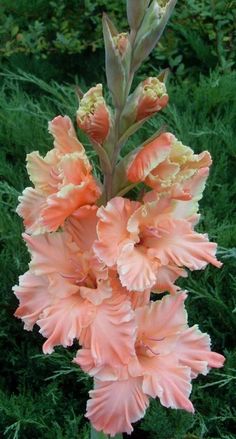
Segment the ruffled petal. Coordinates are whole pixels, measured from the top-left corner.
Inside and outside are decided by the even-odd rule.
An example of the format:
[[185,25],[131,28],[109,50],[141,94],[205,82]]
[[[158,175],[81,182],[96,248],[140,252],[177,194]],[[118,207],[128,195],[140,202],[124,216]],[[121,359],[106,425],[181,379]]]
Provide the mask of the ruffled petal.
[[79,117],[77,118],[78,126],[94,141],[100,144],[103,144],[105,140],[108,135],[110,128],[110,117],[106,105],[100,103],[93,114],[87,114],[84,118],[82,122]]
[[[209,153],[205,151],[198,155],[193,153],[192,149],[184,145],[173,136],[172,137],[172,143],[169,156],[161,163],[152,169],[145,180],[146,184],[154,189],[158,192],[163,192],[170,191],[173,197],[180,199],[190,199],[191,195],[190,189],[192,180],[201,168],[208,168],[211,164],[211,157]],[[190,183],[190,188],[187,187]]]
[[152,292],[158,293],[162,293],[166,291],[170,292],[171,294],[175,294],[179,289],[180,288],[173,283],[180,277],[187,277],[187,274],[185,270],[176,266],[172,265],[165,265],[167,266],[162,266],[158,268],[157,273],[157,280],[156,284],[152,287]]
[[98,211],[97,216],[99,217],[99,221],[97,227],[98,241],[94,245],[94,250],[98,257],[106,263],[110,267],[116,263],[119,253],[120,244],[130,236],[127,230],[127,223],[129,218],[132,214],[140,205],[140,203],[120,197],[116,197],[109,201],[106,207],[101,207]]
[[31,270],[37,275],[55,273],[59,273],[68,275],[75,273],[75,268],[71,261],[79,256],[79,250],[75,243],[73,243],[70,236],[64,232],[57,232],[59,233],[46,234],[38,236],[31,236],[23,234],[24,239],[32,256],[32,260],[30,263]]
[[139,292],[134,291],[128,292],[128,296],[131,302],[131,305],[134,310],[137,308],[142,307],[148,304],[150,299],[150,293],[151,295],[150,289],[147,290],[141,293]]
[[[92,377],[96,376],[96,380],[97,379],[104,381],[111,381],[115,380],[116,381],[119,377],[120,373],[120,368],[118,367],[114,367],[104,364],[103,364],[96,366],[94,360],[93,356],[92,358],[91,350],[83,348],[83,349],[78,350],[76,357],[72,361],[77,364],[81,367],[84,372],[88,373]],[[125,366],[121,366],[121,372],[123,367]]]
[[40,223],[40,216],[42,211],[46,206],[46,198],[42,193],[35,189],[29,187],[23,190],[22,196],[19,196],[19,204],[16,210],[19,216],[23,218],[24,225],[27,233],[32,234],[38,234],[46,232],[46,227]]
[[127,226],[128,231],[133,234],[139,234],[144,232],[145,228],[151,226],[151,228],[158,225],[160,221],[164,218],[171,218],[170,215],[173,210],[173,200],[168,196],[164,196],[160,198],[157,194],[152,195],[152,201],[140,206],[130,217]]
[[63,187],[60,191],[55,194],[53,194],[47,198],[47,206],[43,209],[42,214],[42,218],[41,222],[46,229],[51,232],[56,231],[59,227],[64,225],[64,221],[78,209],[84,205],[92,204],[96,202],[100,195],[101,191],[94,179],[92,175],[88,175],[81,183],[80,185],[74,185],[71,183]]
[[145,183],[150,187],[156,190],[161,191],[165,191],[166,187],[168,189],[178,174],[180,167],[178,164],[174,163],[170,163],[170,162],[167,157],[167,159],[165,160],[154,168],[147,176],[145,180]]
[[55,345],[61,345],[65,347],[70,346],[73,344],[74,339],[79,339],[82,329],[88,326],[94,318],[96,311],[94,306],[90,303],[82,298],[77,294],[76,294],[67,298],[59,300],[58,302],[44,310],[42,317],[36,322],[40,327],[40,333],[48,339],[43,346],[43,351],[46,355],[52,353]]
[[197,325],[187,329],[180,334],[176,345],[175,355],[179,358],[180,363],[187,366],[191,368],[192,374],[192,378],[195,378],[199,374],[207,375],[209,368],[218,368],[222,367],[225,360],[224,356],[215,352],[211,352],[211,343],[210,338],[208,334],[203,333],[199,330]]
[[90,331],[90,346],[92,355],[94,359],[95,365],[105,364],[107,365],[116,366],[122,364],[127,364],[131,355],[134,355],[134,346],[136,325],[130,303],[123,294],[114,294],[111,298],[103,301],[101,305],[97,306],[96,311],[96,315],[89,329]]
[[184,302],[187,296],[186,292],[182,292],[172,296],[167,295],[160,300],[154,302],[150,302],[146,307],[136,309],[135,313],[138,326],[138,333],[137,337],[142,339],[142,342],[146,343],[151,346],[157,346],[158,352],[162,352],[164,348],[168,348],[168,337],[178,339],[178,333],[187,327],[187,314],[184,306]]
[[113,292],[113,294],[123,294],[130,301],[132,309],[143,306],[149,303],[151,291],[148,289],[141,293],[136,291],[128,291],[126,287],[122,286],[116,270],[109,270],[109,276],[110,282]]
[[35,151],[27,155],[27,169],[30,179],[36,188],[46,194],[54,193],[57,188],[58,183],[59,179],[58,175],[57,166],[60,158],[57,151],[53,149],[54,150],[49,151],[45,157],[41,157],[38,151]]
[[145,249],[140,246],[136,248],[133,242],[129,242],[124,244],[120,252],[117,262],[117,269],[121,283],[125,287],[130,291],[134,291],[143,292],[148,289],[149,289],[155,284],[156,280],[156,266],[153,258],[147,256]]
[[85,299],[86,299],[92,303],[97,306],[101,304],[104,300],[110,298],[112,295],[112,289],[110,285],[109,280],[97,280],[97,288],[89,288],[84,286],[80,287],[80,295]]
[[34,275],[30,270],[23,275],[19,277],[19,286],[14,286],[13,290],[16,296],[19,300],[20,304],[16,311],[14,315],[24,321],[24,329],[31,330],[38,319],[43,310],[47,307],[52,303],[53,299],[48,290],[49,283],[46,276],[38,276]]
[[163,133],[150,142],[144,145],[135,155],[128,167],[127,172],[128,179],[132,182],[137,182],[144,181],[148,174],[162,162],[164,161],[170,152],[173,135],[169,133]]
[[159,233],[158,239],[149,240],[150,255],[159,259],[162,265],[175,264],[179,266],[184,266],[192,270],[197,270],[205,268],[208,263],[210,263],[219,268],[222,264],[215,258],[216,248],[216,244],[208,241],[207,235],[200,234],[192,230],[191,223],[185,220],[175,220],[171,221],[164,221],[158,225]]
[[94,205],[93,206],[87,205],[80,208],[72,215],[68,219],[65,225],[65,230],[71,235],[73,239],[81,250],[82,251],[90,251],[94,242],[97,238],[97,234],[96,229],[98,219],[96,214],[97,214],[98,207]]
[[189,201],[190,200],[197,202],[201,199],[206,183],[209,173],[209,168],[205,167],[198,170],[193,176],[182,183],[178,183],[173,185],[171,189],[171,197],[177,199]]
[[61,185],[62,187],[71,184],[75,185],[79,185],[92,170],[92,168],[87,158],[83,153],[78,152],[74,152],[69,154],[64,155],[61,159],[58,167],[60,172],[60,176],[62,181]]
[[47,275],[49,282],[49,286],[48,288],[49,292],[55,299],[58,298],[62,299],[63,298],[68,297],[76,293],[78,293],[79,289],[78,285],[76,283],[76,274],[79,278],[79,272],[78,274],[74,268],[74,271],[71,270],[71,273],[57,273],[57,272],[50,274]]
[[71,119],[67,116],[56,116],[49,124],[49,132],[53,135],[54,139],[54,146],[56,150],[63,154],[69,153],[77,151],[81,152],[84,151],[84,148],[77,138]]
[[178,365],[178,363],[173,360],[172,354],[164,356],[150,358],[146,357],[141,358],[140,362],[145,372],[143,383],[143,391],[154,398],[158,396],[162,405],[168,408],[183,409],[189,412],[193,413],[194,409],[189,397],[192,389],[191,382],[191,369],[187,367]]
[[87,404],[87,411],[86,415],[90,420],[97,431],[102,431],[106,434],[109,434],[114,437],[116,434],[125,432],[129,435],[133,430],[132,423],[137,421],[143,417],[148,406],[148,398],[142,390],[142,377],[121,381],[103,382],[97,381],[95,385],[95,389],[89,392],[91,398]]

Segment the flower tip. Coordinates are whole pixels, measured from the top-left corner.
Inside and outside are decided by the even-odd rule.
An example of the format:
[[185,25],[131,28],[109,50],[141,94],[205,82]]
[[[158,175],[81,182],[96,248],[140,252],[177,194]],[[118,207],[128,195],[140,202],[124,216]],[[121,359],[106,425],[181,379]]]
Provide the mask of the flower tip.
[[185,291],[180,291],[182,292],[178,293],[180,297],[183,302],[188,298],[188,293],[185,289]]
[[[48,339],[43,345],[42,349],[44,354],[47,355],[49,355],[53,353],[54,351],[54,350],[50,344],[49,346]],[[42,333],[41,331],[38,332]]]
[[195,409],[192,403],[189,401],[189,403],[187,407],[186,406],[186,410],[190,413],[194,414],[195,413]]
[[22,236],[23,239],[27,244],[30,243],[31,239],[31,236],[24,232],[23,231]]

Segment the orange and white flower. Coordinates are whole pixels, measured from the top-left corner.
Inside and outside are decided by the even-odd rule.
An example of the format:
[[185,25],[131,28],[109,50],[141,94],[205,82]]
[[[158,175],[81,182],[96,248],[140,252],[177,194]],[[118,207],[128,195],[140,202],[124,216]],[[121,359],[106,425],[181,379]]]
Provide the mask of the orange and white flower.
[[146,185],[150,187],[159,193],[170,192],[173,198],[185,200],[190,200],[194,193],[195,199],[200,200],[209,171],[209,167],[212,163],[210,154],[206,151],[196,155],[191,148],[182,144],[172,133],[162,133],[153,140],[137,150],[129,164],[127,170],[127,177],[132,182],[139,182],[144,181]]
[[135,90],[129,97],[125,108],[122,113],[121,122],[121,128],[122,134],[131,126],[138,122],[148,118],[160,111],[167,106],[169,98],[167,92],[166,88],[165,83],[160,80],[156,77],[148,77],[145,81],[141,82]]
[[109,134],[111,122],[111,117],[107,106],[103,96],[102,89],[102,84],[98,84],[94,87],[93,87],[86,93],[84,95],[80,102],[79,108],[77,112],[77,123],[80,128],[91,138],[91,140],[97,142],[95,143],[103,144]]
[[36,188],[29,187],[24,190],[22,196],[18,197],[20,202],[17,208],[17,212],[24,220],[26,232],[35,234],[54,231],[64,224],[65,219],[74,213],[80,207],[86,205],[94,204],[101,194],[101,189],[92,174],[92,168],[86,155],[83,147],[77,138],[74,128],[71,121],[68,116],[58,116],[49,123],[49,130],[54,138],[54,148],[48,152],[43,159],[37,151],[27,155],[27,169],[31,180]]
[[143,81],[139,87],[139,98],[137,108],[136,122],[150,116],[166,107],[169,99],[166,88],[165,83],[161,81],[155,77],[150,77]]

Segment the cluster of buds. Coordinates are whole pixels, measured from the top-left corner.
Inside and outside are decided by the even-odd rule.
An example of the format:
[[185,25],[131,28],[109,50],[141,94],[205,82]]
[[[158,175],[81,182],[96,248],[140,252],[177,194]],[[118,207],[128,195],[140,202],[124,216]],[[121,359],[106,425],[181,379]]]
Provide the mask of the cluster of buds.
[[[54,139],[53,148],[42,158],[37,151],[27,155],[27,168],[33,187],[26,188],[19,200],[18,213],[24,220],[25,232],[23,236],[31,256],[28,270],[13,289],[20,302],[15,315],[23,320],[26,329],[31,330],[36,323],[46,340],[42,351],[49,355],[57,345],[68,347],[78,340],[80,347],[73,361],[94,379],[94,389],[90,391],[86,415],[96,430],[112,436],[124,432],[129,434],[133,431],[132,423],[143,417],[151,398],[159,398],[162,406],[194,412],[190,399],[191,381],[201,374],[206,375],[210,368],[223,366],[224,356],[211,351],[210,337],[200,331],[197,325],[189,327],[184,303],[188,293],[181,290],[176,281],[188,275],[188,271],[202,270],[209,264],[219,268],[221,264],[216,257],[216,244],[209,241],[208,236],[194,231],[200,216],[198,203],[202,196],[212,159],[207,151],[195,155],[190,147],[183,145],[171,132],[163,132],[151,138],[122,158],[119,154],[124,142],[140,125],[168,105],[168,94],[162,77],[146,79],[130,94],[135,58],[138,64],[147,56],[168,18],[175,1],[127,0],[128,19],[131,29],[130,34],[118,33],[110,20],[104,17],[104,29],[108,85],[113,96],[114,110],[109,109],[103,96],[101,83],[92,88],[82,97],[77,114],[77,126],[86,133],[99,157],[103,178],[99,182],[95,176],[84,147],[78,139],[75,127],[68,116],[58,116],[49,123],[49,130]],[[137,201],[123,196],[141,183],[142,187]],[[157,296],[166,293],[162,299]]]

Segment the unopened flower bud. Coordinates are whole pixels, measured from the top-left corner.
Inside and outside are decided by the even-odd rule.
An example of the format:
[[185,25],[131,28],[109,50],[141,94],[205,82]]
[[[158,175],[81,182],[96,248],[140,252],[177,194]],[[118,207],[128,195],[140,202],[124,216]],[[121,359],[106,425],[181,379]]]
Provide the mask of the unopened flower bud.
[[121,57],[123,57],[125,54],[128,48],[129,42],[128,34],[126,33],[121,33],[113,37],[113,41],[116,49],[117,49]]
[[77,123],[80,128],[94,141],[100,144],[103,144],[108,135],[110,127],[110,114],[105,101],[103,97],[102,90],[102,84],[98,84],[89,90],[83,97],[80,102],[79,108],[77,112]]
[[168,97],[166,88],[165,84],[158,79],[159,78],[151,77],[144,81],[141,85],[140,94],[137,110],[136,121],[141,120],[159,111],[167,105],[168,101]]
[[[125,94],[126,74],[126,70],[124,67],[122,58],[116,46],[116,39],[120,39],[118,33],[110,19],[109,19],[105,13],[103,16],[103,31],[105,47],[105,59],[106,69],[107,83],[108,87],[112,94],[115,106],[120,107],[124,104]],[[122,44],[120,42],[120,50],[122,50],[121,48],[124,44],[124,38]]]
[[160,38],[175,5],[177,0],[159,0],[153,0],[146,12],[145,16],[139,29],[136,37],[133,58],[132,65],[132,69],[137,70],[143,61],[150,53],[156,45]]
[[165,83],[156,77],[150,77],[138,85],[136,89],[130,96],[122,116],[121,124],[121,128],[122,134],[131,126],[142,120],[152,116],[154,114],[162,109],[167,105],[168,101],[168,96],[166,88]]
[[141,23],[145,13],[145,11],[148,6],[150,2],[150,0],[127,0],[127,15],[129,24],[131,29],[136,31],[139,27]]
[[164,8],[168,5],[169,1],[170,0],[158,0],[158,3],[161,8]]

